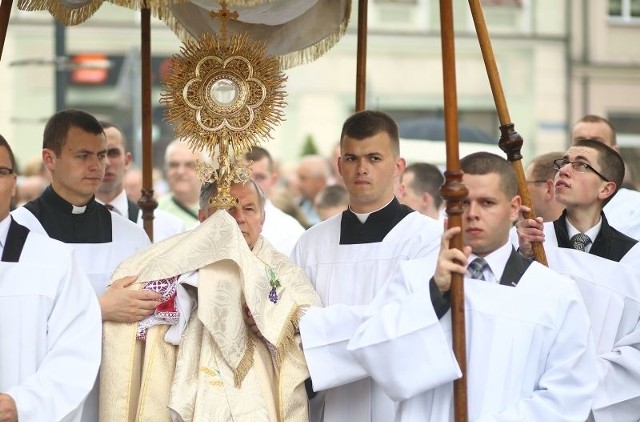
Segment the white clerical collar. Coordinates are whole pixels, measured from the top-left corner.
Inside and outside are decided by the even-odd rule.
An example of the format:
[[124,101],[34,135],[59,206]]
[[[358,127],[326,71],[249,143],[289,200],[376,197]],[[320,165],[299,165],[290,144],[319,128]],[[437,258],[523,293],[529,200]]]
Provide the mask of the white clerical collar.
[[[504,245],[484,257],[484,259],[487,263],[489,267],[489,271],[493,277],[491,281],[488,277],[487,281],[499,283],[502,276],[513,247],[510,241],[507,241]],[[471,262],[478,256],[472,253],[471,253],[467,262]]]
[[350,205],[349,204],[349,209],[358,219],[361,223],[365,223],[368,218],[370,214],[377,212],[383,209],[389,205],[394,199],[396,197],[392,197],[388,203],[376,210],[372,211],[368,213],[357,213],[352,210]]
[[72,214],[82,214],[86,211],[87,205],[79,207],[72,204]]
[[[602,215],[597,224],[588,230],[584,233],[588,236],[592,243],[596,238],[601,228],[602,224]],[[577,234],[582,233],[570,223],[568,218],[566,219],[567,227],[567,231],[570,239]]]
[[4,247],[6,244],[6,240],[8,235],[8,231],[10,226],[11,220],[11,215],[9,214],[8,216],[1,221],[0,222],[0,256],[2,255],[2,251]]
[[[108,203],[113,207],[113,211],[123,216],[128,216],[128,206],[129,208],[127,197],[124,188],[113,200]],[[106,203],[96,197],[96,201],[103,205]]]

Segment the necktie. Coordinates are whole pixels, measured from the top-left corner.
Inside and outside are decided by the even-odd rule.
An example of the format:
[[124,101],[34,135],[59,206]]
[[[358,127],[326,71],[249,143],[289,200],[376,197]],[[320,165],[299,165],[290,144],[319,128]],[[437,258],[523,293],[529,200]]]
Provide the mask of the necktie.
[[586,246],[591,242],[591,239],[586,235],[582,233],[578,233],[571,238],[571,242],[572,248],[577,249],[575,250],[585,251]]
[[116,209],[115,209],[113,205],[109,204],[104,204],[104,205],[107,209],[116,213],[118,213]]
[[476,258],[468,265],[467,269],[467,273],[470,278],[481,280],[486,280],[484,275],[484,271],[488,266],[487,262],[482,258]]

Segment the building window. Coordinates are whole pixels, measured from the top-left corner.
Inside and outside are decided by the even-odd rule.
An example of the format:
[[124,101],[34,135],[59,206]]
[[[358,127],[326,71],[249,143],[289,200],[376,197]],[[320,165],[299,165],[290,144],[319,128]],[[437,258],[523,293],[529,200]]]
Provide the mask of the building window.
[[640,19],[640,0],[608,0],[608,13],[609,17],[619,19],[625,20]]

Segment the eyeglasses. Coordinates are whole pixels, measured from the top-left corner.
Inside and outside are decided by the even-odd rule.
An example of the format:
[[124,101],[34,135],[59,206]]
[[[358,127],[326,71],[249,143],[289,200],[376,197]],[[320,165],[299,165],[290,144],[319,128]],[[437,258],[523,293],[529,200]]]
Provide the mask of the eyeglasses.
[[7,176],[12,175],[14,171],[12,168],[4,167],[0,167],[0,177],[3,176]]
[[604,176],[589,164],[581,161],[572,162],[565,159],[558,159],[553,161],[555,171],[559,171],[563,167],[567,165],[567,164],[571,165],[573,170],[580,173],[584,173],[588,170],[592,171],[597,175],[603,180],[607,182],[611,181]]

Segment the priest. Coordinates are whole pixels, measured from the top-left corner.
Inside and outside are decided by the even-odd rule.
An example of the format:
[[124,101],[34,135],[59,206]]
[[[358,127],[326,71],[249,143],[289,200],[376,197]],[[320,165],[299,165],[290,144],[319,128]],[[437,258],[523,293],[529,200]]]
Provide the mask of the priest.
[[307,421],[308,409],[305,381],[309,376],[302,353],[298,331],[299,318],[306,307],[321,305],[318,296],[303,272],[260,235],[264,218],[264,196],[254,181],[232,185],[231,193],[239,202],[227,212],[209,207],[209,198],[218,190],[215,184],[205,185],[202,191],[200,217],[204,222],[194,229],[161,242],[124,262],[114,274],[114,278],[134,274],[140,274],[132,289],[161,291],[165,299],[152,316],[138,323],[123,324],[105,323],[105,343],[102,366],[100,416],[101,420],[178,421],[230,420],[273,421]]
[[[50,118],[44,129],[42,157],[45,165],[51,174],[52,182],[40,197],[13,211],[13,218],[32,231],[66,243],[72,246],[81,268],[88,278],[99,300],[103,320],[124,321],[136,321],[148,316],[159,303],[160,295],[154,292],[135,292],[123,288],[135,280],[135,275],[119,280],[107,289],[110,276],[119,263],[150,243],[143,229],[125,218],[110,211],[95,200],[95,194],[104,176],[107,159],[106,138],[102,127],[96,118],[89,113],[72,109],[58,112]],[[84,411],[83,421],[94,422],[97,418],[97,390],[91,394]]]
[[33,232],[15,222],[9,214],[9,204],[16,187],[15,160],[7,140],[0,136],[0,393],[0,421],[79,420],[85,399],[93,386],[100,362],[101,330],[99,305],[85,275],[79,267],[70,247],[59,242]]

